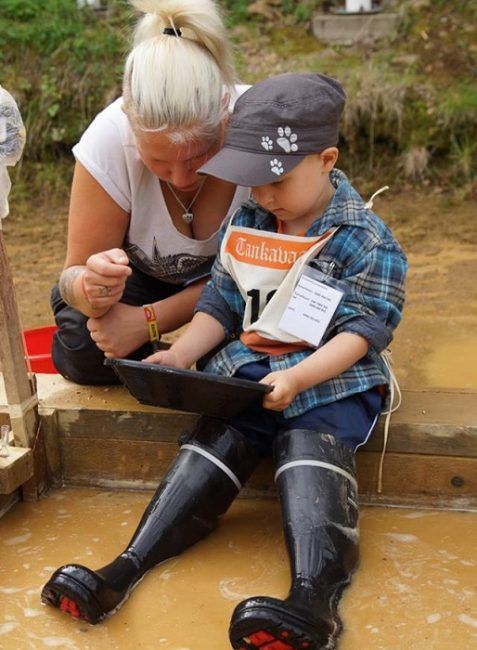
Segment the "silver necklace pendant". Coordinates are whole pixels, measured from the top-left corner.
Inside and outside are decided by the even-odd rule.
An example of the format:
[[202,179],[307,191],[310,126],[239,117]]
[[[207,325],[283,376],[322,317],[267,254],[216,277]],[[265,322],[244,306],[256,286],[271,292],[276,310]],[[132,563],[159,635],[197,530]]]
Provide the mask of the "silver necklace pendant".
[[182,208],[184,211],[182,214],[182,220],[188,225],[192,223],[194,216],[191,210],[193,205],[200,193],[206,181],[207,177],[204,177],[201,182],[195,194],[187,207],[183,202],[182,202],[175,192],[173,188],[170,183],[166,181],[166,184],[169,190],[177,202]]

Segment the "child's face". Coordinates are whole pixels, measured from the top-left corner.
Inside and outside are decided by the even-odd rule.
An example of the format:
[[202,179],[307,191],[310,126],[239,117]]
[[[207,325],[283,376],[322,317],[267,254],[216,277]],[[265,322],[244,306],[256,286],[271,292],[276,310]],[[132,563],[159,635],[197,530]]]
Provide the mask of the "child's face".
[[333,167],[337,157],[338,151],[335,147],[324,150],[321,154],[309,155],[290,172],[273,183],[252,188],[252,194],[257,203],[274,214],[281,222],[299,222],[300,227],[306,228],[319,217],[329,202],[333,193],[333,188],[329,180],[329,173]]

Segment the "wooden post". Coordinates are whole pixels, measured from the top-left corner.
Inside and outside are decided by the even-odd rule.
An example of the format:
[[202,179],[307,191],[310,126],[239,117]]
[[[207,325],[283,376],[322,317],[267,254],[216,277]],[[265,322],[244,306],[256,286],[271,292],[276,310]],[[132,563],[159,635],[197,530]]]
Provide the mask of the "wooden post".
[[[0,228],[0,359],[11,426],[13,431],[15,448],[11,447],[9,455],[0,459],[0,493],[10,495],[19,487],[26,484],[33,475],[33,449],[38,428],[38,419],[36,384],[34,374],[30,377],[27,370],[22,340],[22,332],[16,302],[10,267],[4,244],[3,234]],[[28,482],[30,498],[37,498],[38,490]]]
[[32,447],[38,427],[36,384],[33,375],[29,376],[26,365],[23,343],[22,329],[18,312],[10,266],[4,243],[3,233],[0,229],[0,359],[2,364],[5,389],[11,424],[16,445],[23,447]]
[[0,141],[3,146],[0,161],[0,357],[8,409],[16,449],[7,456],[2,458],[0,463],[1,477],[0,485],[4,491],[11,492],[27,482],[33,476],[33,451],[39,423],[35,376],[28,373],[23,345],[23,335],[16,300],[12,276],[1,227],[1,219],[8,214],[8,198],[10,183],[6,167],[14,165],[21,158],[25,137],[25,133],[21,117],[13,97],[0,87]]

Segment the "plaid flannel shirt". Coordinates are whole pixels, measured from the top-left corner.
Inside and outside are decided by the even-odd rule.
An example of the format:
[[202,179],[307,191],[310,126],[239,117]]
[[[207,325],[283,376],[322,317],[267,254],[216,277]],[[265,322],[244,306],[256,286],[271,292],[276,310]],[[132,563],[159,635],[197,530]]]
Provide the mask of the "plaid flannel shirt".
[[[407,269],[406,257],[389,229],[379,217],[366,207],[362,199],[341,171],[333,170],[330,177],[336,191],[324,214],[312,224],[306,233],[308,237],[321,235],[332,227],[339,226],[335,234],[309,265],[330,277],[345,283],[346,291],[323,338],[323,344],[341,332],[357,333],[367,340],[369,345],[367,354],[350,368],[336,377],[301,392],[283,413],[286,418],[297,416],[317,406],[326,404],[389,382],[389,375],[380,353],[388,346],[393,337],[392,332],[400,321],[404,300],[404,282]],[[212,269],[211,279],[204,288],[195,310],[208,313],[222,324],[227,337],[237,338],[241,333],[245,303],[234,281],[224,268],[218,255]],[[271,371],[285,370],[295,365],[314,352],[313,348],[281,355],[269,355],[253,351],[237,340],[233,340],[211,359],[204,370],[214,374],[233,376],[242,365],[269,357]],[[275,217],[250,199],[233,216],[233,225],[276,232],[277,224]],[[221,244],[228,224],[223,225],[219,238]]]

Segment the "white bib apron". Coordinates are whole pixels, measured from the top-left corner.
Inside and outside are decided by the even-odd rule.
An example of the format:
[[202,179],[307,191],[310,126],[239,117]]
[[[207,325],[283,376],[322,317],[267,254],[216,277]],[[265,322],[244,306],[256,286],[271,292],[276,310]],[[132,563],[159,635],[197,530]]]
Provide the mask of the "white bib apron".
[[304,237],[271,232],[229,225],[223,240],[220,252],[220,258],[224,267],[234,280],[246,304],[243,321],[243,330],[245,334],[255,332],[260,338],[292,344],[303,343],[300,339],[280,329],[278,325],[304,267],[324,246],[338,229],[334,228],[317,237]]

